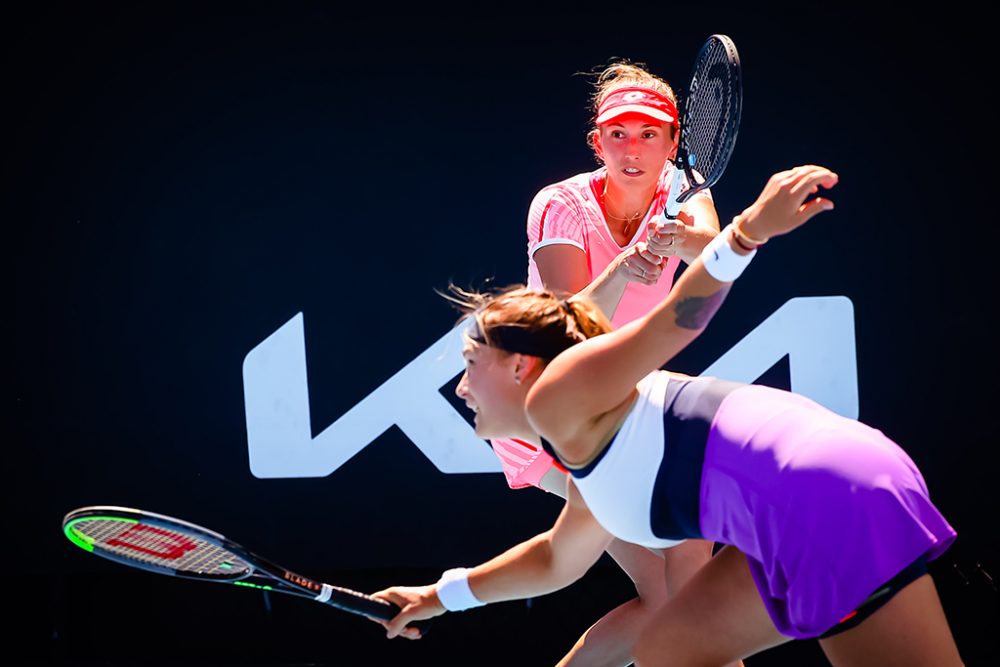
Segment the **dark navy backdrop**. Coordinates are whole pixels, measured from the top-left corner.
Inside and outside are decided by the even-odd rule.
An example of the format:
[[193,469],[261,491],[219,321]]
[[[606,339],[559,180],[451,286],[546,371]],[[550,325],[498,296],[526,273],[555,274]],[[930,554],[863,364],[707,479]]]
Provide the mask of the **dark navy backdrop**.
[[[902,443],[925,472],[933,496],[961,536],[933,570],[968,664],[983,664],[997,657],[995,634],[998,566],[996,462],[990,417],[994,337],[984,321],[994,286],[986,156],[995,123],[976,94],[950,95],[948,81],[978,85],[986,56],[979,15],[889,18],[861,12],[710,7],[679,27],[677,7],[585,4],[564,12],[492,3],[486,8],[336,9],[322,2],[256,8],[165,4],[155,7],[52,5],[3,20],[4,106],[9,115],[3,156],[4,216],[14,268],[13,430],[5,466],[16,533],[7,606],[15,614],[10,652],[35,661],[392,664],[525,664],[523,645],[537,646],[537,664],[551,664],[587,625],[630,593],[625,575],[605,561],[566,593],[445,617],[421,644],[384,641],[377,626],[300,601],[146,575],[86,556],[61,537],[58,523],[67,509],[86,504],[134,505],[202,523],[304,573],[370,591],[391,583],[427,583],[446,567],[477,562],[549,525],[560,505],[536,490],[509,492],[499,475],[443,475],[394,427],[328,478],[257,480],[248,467],[241,366],[245,354],[297,312],[304,312],[314,434],[334,421],[445,332],[456,316],[432,290],[448,283],[519,282],[525,271],[523,221],[529,200],[542,185],[595,167],[586,144],[588,82],[574,73],[626,55],[681,85],[702,40],[715,31],[734,37],[745,67],[745,110],[737,151],[715,197],[723,220],[751,202],[770,173],[801,163],[819,163],[840,172],[836,212],[762,251],[706,334],[673,365],[697,373],[793,296],[847,295],[855,306],[861,417]],[[814,645],[783,647],[748,662],[752,665],[807,664],[820,659]]]

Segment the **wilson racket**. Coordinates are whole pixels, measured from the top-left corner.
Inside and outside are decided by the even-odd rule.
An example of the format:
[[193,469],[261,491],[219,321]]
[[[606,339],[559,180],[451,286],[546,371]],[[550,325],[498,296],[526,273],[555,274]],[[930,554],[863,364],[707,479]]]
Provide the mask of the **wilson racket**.
[[[740,122],[742,102],[742,86],[739,56],[733,41],[725,35],[716,34],[711,36],[702,47],[695,62],[686,94],[680,101],[680,133],[678,149],[674,163],[675,169],[663,215],[663,221],[675,221],[683,204],[700,191],[712,186],[721,178],[734,149]],[[686,177],[689,187],[681,193],[682,177]]]
[[[158,573],[190,579],[227,583],[269,591],[285,593],[314,600],[354,614],[390,621],[400,610],[396,605],[352,590],[316,581],[286,569],[257,556],[226,537],[202,527],[170,517],[129,508],[110,506],[91,506],[73,510],[63,518],[63,531],[69,540],[87,551],[122,564]],[[425,634],[427,630],[428,621],[411,624]]]

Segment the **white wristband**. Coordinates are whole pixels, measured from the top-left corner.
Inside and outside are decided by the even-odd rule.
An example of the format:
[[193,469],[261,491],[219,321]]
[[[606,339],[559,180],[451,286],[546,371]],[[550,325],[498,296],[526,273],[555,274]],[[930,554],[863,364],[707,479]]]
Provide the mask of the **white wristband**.
[[440,602],[449,611],[459,611],[487,604],[477,599],[471,590],[468,581],[469,568],[455,568],[444,572],[436,585],[436,592]]
[[753,250],[746,255],[740,255],[731,247],[729,239],[731,232],[728,225],[714,238],[706,245],[701,255],[701,259],[706,270],[712,277],[721,282],[733,282],[739,277],[755,255],[757,250]]

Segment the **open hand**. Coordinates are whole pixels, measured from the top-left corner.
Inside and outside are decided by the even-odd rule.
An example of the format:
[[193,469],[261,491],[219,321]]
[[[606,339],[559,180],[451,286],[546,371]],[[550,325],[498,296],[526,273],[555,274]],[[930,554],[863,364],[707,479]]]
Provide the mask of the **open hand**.
[[762,242],[772,237],[790,232],[821,212],[834,209],[833,201],[820,196],[808,199],[821,188],[829,189],[836,185],[839,179],[837,174],[823,167],[812,165],[805,165],[774,174],[769,180],[756,202],[735,218],[734,222],[745,235]]

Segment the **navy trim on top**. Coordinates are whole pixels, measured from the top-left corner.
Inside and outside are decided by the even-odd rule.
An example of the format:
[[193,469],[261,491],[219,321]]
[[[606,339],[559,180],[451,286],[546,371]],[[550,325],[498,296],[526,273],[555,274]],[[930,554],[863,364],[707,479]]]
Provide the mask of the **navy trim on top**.
[[746,385],[713,378],[682,380],[672,378],[668,384],[664,409],[664,457],[658,470],[652,494],[650,517],[651,531],[659,538],[678,540],[703,537],[700,528],[700,488],[705,449],[712,421],[723,399],[731,392]]
[[603,457],[610,447],[614,440],[614,436],[607,446],[605,446],[602,450],[591,462],[582,468],[571,468],[558,456],[550,443],[542,437],[541,442],[543,450],[553,458],[557,464],[574,477],[581,478],[589,474]]
[[596,466],[605,455],[617,437],[617,432],[611,440],[597,455],[591,462],[580,468],[573,468],[568,465],[556,454],[554,449],[550,443],[542,437],[540,442],[545,452],[552,456],[555,461],[561,464],[573,477],[580,478],[586,477]]
[[[700,530],[700,488],[705,449],[712,421],[722,401],[729,393],[747,385],[713,378],[671,379],[667,385],[663,416],[664,432],[664,455],[657,472],[652,493],[650,517],[651,531],[659,538],[677,540],[703,537]],[[558,462],[562,463],[573,477],[583,478],[593,471],[616,441],[620,430],[593,460],[583,467],[576,469],[566,466],[548,441],[541,439],[542,448]]]

